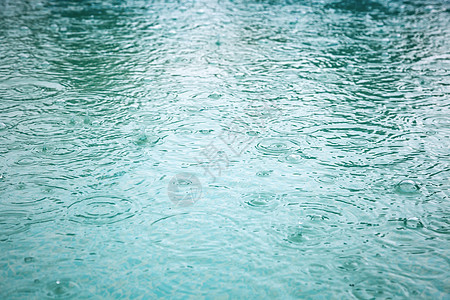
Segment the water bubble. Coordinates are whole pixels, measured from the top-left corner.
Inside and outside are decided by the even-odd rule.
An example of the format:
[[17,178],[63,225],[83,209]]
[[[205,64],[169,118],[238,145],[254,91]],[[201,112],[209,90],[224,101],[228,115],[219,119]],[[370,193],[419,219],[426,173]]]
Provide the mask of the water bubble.
[[412,180],[404,180],[399,183],[398,183],[396,187],[396,191],[401,194],[411,194],[416,193],[419,189],[419,185],[415,182]]
[[302,156],[298,154],[292,153],[287,155],[286,154],[285,159],[286,161],[292,163],[297,163],[301,161],[302,160]]
[[289,164],[299,164],[303,162],[304,160],[308,159],[312,159],[313,157],[307,155],[300,150],[298,148],[297,150],[291,151],[287,153],[284,155],[280,156],[279,161],[288,163]]
[[169,183],[168,188],[168,195],[171,201],[177,206],[181,206],[183,207],[192,205],[199,200],[202,191],[202,187],[199,180],[194,174],[190,173],[179,173],[172,178]]

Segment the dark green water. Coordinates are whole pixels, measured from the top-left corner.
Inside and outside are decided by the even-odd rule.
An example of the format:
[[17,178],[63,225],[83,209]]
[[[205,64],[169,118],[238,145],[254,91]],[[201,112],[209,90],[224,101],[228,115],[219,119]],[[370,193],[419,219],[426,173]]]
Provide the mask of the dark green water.
[[445,1],[370,1],[366,0],[320,1],[55,1],[0,0],[0,299],[84,298],[129,299],[202,297],[224,299],[296,298],[329,299],[450,299],[449,265],[450,127],[450,4]]

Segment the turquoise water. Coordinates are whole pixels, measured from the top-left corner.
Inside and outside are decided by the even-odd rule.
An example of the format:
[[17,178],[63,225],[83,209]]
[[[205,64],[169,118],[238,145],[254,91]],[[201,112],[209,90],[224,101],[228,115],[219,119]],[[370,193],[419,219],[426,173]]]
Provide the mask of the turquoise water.
[[449,267],[450,109],[450,5],[444,1],[354,1],[262,1],[125,1],[0,0],[0,299],[131,298],[265,298],[450,299]]

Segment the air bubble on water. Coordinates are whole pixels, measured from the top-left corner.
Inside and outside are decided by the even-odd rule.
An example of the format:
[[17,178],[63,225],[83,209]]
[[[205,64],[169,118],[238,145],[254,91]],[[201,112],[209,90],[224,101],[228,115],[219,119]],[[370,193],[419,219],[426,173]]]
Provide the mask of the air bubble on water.
[[397,184],[396,189],[397,192],[403,194],[411,194],[416,193],[419,189],[419,185],[415,182],[412,180],[407,179],[402,181]]

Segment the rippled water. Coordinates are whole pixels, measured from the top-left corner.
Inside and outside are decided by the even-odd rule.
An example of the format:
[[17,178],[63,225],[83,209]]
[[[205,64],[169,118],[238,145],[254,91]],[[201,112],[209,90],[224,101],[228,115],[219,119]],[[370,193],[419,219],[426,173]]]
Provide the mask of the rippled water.
[[448,298],[450,294],[449,270],[450,106],[450,3],[438,0],[234,1],[114,1],[0,0],[0,299],[51,298],[138,298],[200,296],[231,298]]

